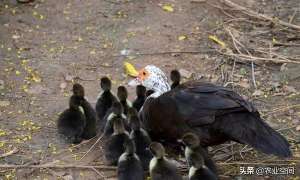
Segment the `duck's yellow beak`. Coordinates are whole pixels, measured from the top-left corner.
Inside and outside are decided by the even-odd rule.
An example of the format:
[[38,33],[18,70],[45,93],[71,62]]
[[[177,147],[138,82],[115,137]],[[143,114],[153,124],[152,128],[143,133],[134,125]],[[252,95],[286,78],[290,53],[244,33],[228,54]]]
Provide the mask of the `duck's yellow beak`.
[[133,65],[127,62],[124,62],[124,66],[125,72],[126,74],[133,77],[137,77],[139,73],[138,72]]

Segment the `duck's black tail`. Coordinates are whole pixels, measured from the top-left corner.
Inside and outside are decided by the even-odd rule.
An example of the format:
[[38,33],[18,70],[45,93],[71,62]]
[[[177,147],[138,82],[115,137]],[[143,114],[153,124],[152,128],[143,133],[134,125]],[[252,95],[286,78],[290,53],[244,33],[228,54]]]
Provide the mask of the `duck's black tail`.
[[291,157],[292,155],[289,146],[290,146],[286,139],[280,134],[274,130],[260,118],[258,114],[247,112],[236,112],[234,113],[226,114],[216,121],[216,128],[221,130],[232,139],[241,143],[248,144],[258,150],[267,154],[272,154],[281,157]]

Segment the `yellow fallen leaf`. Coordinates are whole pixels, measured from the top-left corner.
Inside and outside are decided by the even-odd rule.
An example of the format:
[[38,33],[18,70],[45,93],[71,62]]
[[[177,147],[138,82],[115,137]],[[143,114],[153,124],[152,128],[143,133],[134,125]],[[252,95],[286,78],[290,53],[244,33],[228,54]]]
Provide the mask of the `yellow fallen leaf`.
[[211,40],[215,42],[221,46],[222,48],[226,48],[226,44],[215,36],[214,35],[210,35],[209,38]]
[[5,142],[1,141],[0,142],[0,148],[4,146],[5,144]]
[[181,41],[187,39],[187,36],[183,35],[182,35],[178,37],[178,40]]
[[172,6],[170,5],[164,5],[162,6],[163,10],[164,10],[168,12],[173,12],[174,10]]
[[277,43],[277,39],[276,41],[275,36],[274,38],[273,36],[272,41],[274,44]]
[[32,72],[34,73],[31,73],[32,79],[32,81],[37,82],[41,82],[42,80],[40,76],[39,78],[39,76],[36,72]]
[[137,77],[138,73],[133,65],[127,62],[124,62],[124,66],[125,72],[126,74],[134,77]]
[[0,130],[0,137],[3,136],[7,135],[6,131],[5,131],[1,129]]
[[15,72],[17,76],[21,74],[21,72],[17,70],[16,72]]

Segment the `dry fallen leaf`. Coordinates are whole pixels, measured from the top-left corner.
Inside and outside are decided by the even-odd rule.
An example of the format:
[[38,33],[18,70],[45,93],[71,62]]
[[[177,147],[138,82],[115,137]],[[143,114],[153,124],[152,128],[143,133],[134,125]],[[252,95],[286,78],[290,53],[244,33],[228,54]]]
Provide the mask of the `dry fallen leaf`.
[[174,10],[172,6],[173,5],[165,4],[167,5],[163,5],[162,8],[164,10],[168,12],[173,12]]
[[215,42],[221,46],[222,48],[226,48],[226,46],[225,42],[221,41],[217,36],[211,35],[210,34],[209,39]]
[[187,39],[187,36],[186,35],[182,35],[178,37],[178,40],[181,41]]

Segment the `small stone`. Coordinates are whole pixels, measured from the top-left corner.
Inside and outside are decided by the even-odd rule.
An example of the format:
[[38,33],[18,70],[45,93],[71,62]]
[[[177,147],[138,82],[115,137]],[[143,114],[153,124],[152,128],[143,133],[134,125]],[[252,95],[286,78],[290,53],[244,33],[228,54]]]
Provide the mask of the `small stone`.
[[253,94],[251,95],[254,96],[260,96],[264,95],[264,92],[260,90],[255,90]]
[[180,72],[181,76],[188,79],[192,77],[193,73],[190,71],[188,71],[184,69],[179,69],[179,74]]
[[75,77],[69,74],[67,74],[65,75],[65,79],[67,82],[71,82],[74,78]]
[[67,83],[66,82],[62,82],[60,85],[61,90],[62,90],[66,89],[67,85]]

